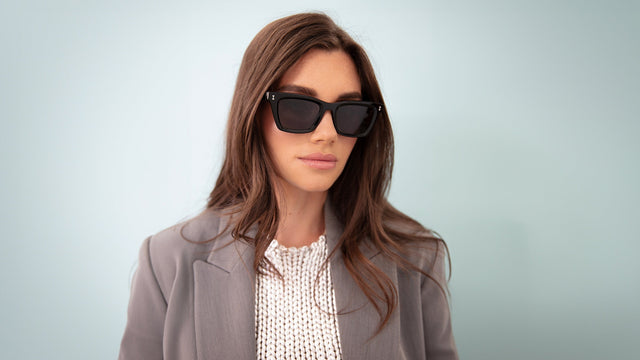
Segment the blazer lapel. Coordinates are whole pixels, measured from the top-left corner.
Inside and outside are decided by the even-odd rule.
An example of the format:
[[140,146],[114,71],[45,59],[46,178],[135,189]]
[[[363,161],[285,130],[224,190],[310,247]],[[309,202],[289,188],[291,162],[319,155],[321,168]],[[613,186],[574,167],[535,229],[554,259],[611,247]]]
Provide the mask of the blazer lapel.
[[[394,311],[391,318],[381,333],[372,338],[379,326],[380,317],[376,311],[345,267],[342,253],[338,248],[330,262],[331,266],[330,270],[335,292],[342,352],[344,360],[357,359],[367,359],[371,360],[380,359],[395,359],[399,357],[399,347],[400,331],[398,311]],[[325,206],[325,226],[329,251],[333,250],[338,244],[339,238],[343,231],[343,227],[334,215],[331,205],[328,200]],[[389,261],[385,261],[378,251],[364,244],[360,247],[363,254],[390,277],[397,287],[397,274],[396,267]]]
[[[194,277],[194,310],[196,337],[197,359],[222,359],[247,360],[256,358],[255,326],[255,301],[254,288],[255,274],[253,270],[254,253],[253,247],[242,241],[234,241],[228,232],[215,242],[220,245],[213,249],[206,262],[201,260],[195,261],[193,265]],[[219,227],[219,232],[224,231],[229,218],[222,218]]]

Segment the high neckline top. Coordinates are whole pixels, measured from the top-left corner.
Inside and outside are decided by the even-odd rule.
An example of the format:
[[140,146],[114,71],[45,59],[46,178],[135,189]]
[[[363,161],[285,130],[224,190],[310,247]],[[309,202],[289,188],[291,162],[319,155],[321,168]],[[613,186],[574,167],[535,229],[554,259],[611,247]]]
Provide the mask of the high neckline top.
[[272,265],[265,265],[265,273],[256,275],[256,326],[257,359],[341,359],[340,335],[336,313],[335,296],[330,273],[330,264],[327,260],[328,252],[326,237],[322,234],[317,241],[302,247],[286,247],[273,240],[265,252],[265,257]]

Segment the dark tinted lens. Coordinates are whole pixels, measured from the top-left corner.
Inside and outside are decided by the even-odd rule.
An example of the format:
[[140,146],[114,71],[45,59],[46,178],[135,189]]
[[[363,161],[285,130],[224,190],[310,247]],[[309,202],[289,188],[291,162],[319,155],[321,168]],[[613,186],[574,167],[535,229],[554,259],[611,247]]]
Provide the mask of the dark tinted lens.
[[289,130],[295,130],[299,131],[306,130],[311,130],[319,112],[320,106],[314,102],[302,99],[281,99],[278,103],[278,116],[282,127]]
[[374,119],[375,118],[376,110],[375,106],[351,104],[339,106],[336,112],[336,122],[337,130],[345,134],[357,136],[363,134],[367,130]]

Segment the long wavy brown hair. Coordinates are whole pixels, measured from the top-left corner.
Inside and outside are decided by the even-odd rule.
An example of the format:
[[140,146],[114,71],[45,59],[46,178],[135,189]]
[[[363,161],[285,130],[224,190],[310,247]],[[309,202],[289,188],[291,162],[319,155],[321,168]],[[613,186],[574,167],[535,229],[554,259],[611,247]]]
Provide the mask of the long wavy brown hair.
[[[270,23],[258,33],[246,50],[241,64],[233,97],[226,132],[226,155],[218,178],[209,198],[207,207],[233,214],[231,233],[235,239],[243,239],[255,246],[254,271],[261,271],[266,249],[276,233],[279,217],[275,191],[270,180],[276,172],[266,148],[258,115],[261,106],[266,106],[264,99],[266,91],[271,90],[288,69],[310,49],[342,50],[351,57],[358,72],[364,100],[384,103],[372,66],[363,48],[327,16],[320,13],[305,13],[286,17]],[[343,172],[329,190],[328,196],[338,219],[345,226],[338,247],[331,252],[341,251],[347,269],[381,317],[378,333],[387,323],[398,302],[398,293],[393,281],[361,252],[360,246],[363,241],[368,241],[386,257],[404,268],[421,272],[435,282],[446,295],[446,284],[440,283],[430,274],[413,265],[407,258],[407,244],[424,244],[435,245],[436,253],[441,246],[448,253],[444,242],[417,222],[393,207],[387,200],[393,165],[393,135],[388,115],[384,107],[368,137],[358,139]],[[256,228],[255,236],[249,236],[250,228]]]

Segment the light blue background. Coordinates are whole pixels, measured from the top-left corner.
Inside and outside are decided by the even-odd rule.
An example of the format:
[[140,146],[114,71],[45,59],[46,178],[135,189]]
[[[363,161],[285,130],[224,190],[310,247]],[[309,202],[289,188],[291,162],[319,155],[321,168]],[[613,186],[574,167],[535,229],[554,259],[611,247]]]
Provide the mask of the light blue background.
[[0,359],[115,359],[125,321],[130,279],[142,239],[202,209],[222,159],[223,129],[242,53],[256,32],[272,19],[302,10],[323,9],[365,45],[374,63],[392,119],[396,138],[396,167],[390,197],[395,205],[442,234],[450,246],[453,263],[451,286],[454,330],[462,359],[628,359],[637,357],[640,334],[640,124],[640,7],[637,1],[420,1],[236,1],[226,4],[208,1],[16,1],[0,4],[0,167],[0,267]]

